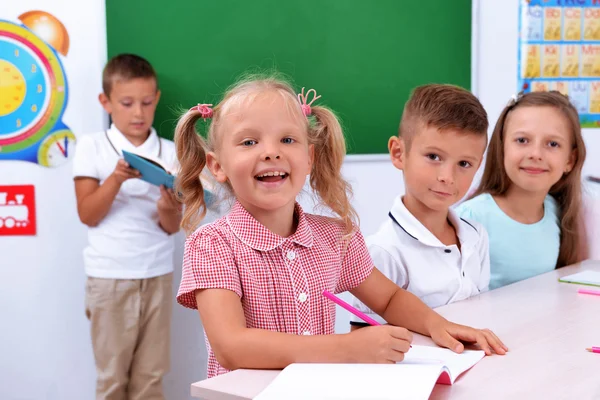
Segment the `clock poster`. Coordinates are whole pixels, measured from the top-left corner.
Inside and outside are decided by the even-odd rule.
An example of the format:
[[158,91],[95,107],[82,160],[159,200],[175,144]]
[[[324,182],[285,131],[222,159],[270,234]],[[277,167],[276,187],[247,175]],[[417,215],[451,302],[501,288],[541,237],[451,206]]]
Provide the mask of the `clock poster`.
[[17,17],[21,23],[0,19],[0,111],[0,160],[16,160],[32,162],[45,167],[54,167],[62,165],[70,159],[74,152],[75,136],[62,120],[68,101],[68,86],[65,72],[60,56],[67,56],[69,45],[69,35],[64,25],[52,14],[42,11],[28,11]]
[[13,236],[36,235],[36,219],[35,190],[33,185],[18,185],[14,186],[0,186],[0,236]]

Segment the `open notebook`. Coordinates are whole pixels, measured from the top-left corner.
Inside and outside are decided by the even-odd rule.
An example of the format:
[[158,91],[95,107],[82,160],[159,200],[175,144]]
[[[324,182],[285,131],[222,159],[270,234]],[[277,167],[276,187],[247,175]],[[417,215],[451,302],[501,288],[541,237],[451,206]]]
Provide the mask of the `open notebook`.
[[387,400],[408,399],[413,400],[428,399],[436,383],[452,385],[457,377],[480,361],[486,354],[482,351],[465,351],[460,355],[449,350],[435,347],[413,345],[401,363],[393,364],[292,364],[283,370],[271,384],[257,396],[255,400],[305,399],[318,400],[349,400],[368,399]]
[[578,273],[566,276],[559,278],[560,283],[561,282],[579,284],[596,286],[600,286],[600,271],[595,271],[587,270]]

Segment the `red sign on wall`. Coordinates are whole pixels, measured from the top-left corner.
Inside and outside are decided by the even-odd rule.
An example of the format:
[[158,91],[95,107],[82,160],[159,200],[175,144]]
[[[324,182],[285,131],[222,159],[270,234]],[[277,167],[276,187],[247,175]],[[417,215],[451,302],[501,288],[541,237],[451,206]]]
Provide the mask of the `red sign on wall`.
[[4,236],[25,235],[36,235],[36,229],[35,189],[33,185],[19,185],[17,186],[0,186],[0,235]]

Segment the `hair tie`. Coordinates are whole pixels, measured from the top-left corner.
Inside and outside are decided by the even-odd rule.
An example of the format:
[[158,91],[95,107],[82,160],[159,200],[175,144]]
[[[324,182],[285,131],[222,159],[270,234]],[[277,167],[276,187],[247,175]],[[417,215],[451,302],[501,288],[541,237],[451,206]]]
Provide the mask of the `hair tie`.
[[[312,113],[311,106],[313,102],[321,97],[321,95],[317,96],[316,91],[313,89],[308,90],[305,96],[304,92],[305,88],[303,87],[301,92],[297,95],[303,112],[306,117],[310,116]],[[313,99],[309,102],[311,103],[307,103],[308,97],[311,92],[313,92]]]
[[517,93],[512,95],[511,98],[508,103],[507,106],[515,106],[521,99],[524,95],[524,91],[521,91]]
[[204,119],[209,119],[213,117],[213,110],[212,108],[213,104],[201,104],[199,103],[198,105],[191,108],[190,111],[194,110],[200,113],[201,117]]

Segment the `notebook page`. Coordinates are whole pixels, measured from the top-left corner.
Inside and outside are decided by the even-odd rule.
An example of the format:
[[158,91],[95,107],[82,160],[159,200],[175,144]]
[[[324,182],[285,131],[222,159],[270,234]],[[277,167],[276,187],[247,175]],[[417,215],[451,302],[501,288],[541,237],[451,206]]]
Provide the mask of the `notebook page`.
[[600,286],[600,271],[595,271],[587,270],[581,272],[563,277],[558,280],[563,281],[561,282],[577,283],[589,285]]
[[448,349],[437,347],[429,346],[413,345],[411,349],[406,353],[405,358],[401,363],[410,365],[434,364],[439,363],[446,366],[450,373],[451,382],[453,383],[459,375],[472,367],[477,363],[485,356],[485,352],[481,350],[465,350],[462,354],[458,354]]
[[254,399],[257,400],[309,400],[413,400],[428,399],[439,376],[444,368],[439,364],[405,365],[401,364],[292,364],[281,372],[275,380]]

